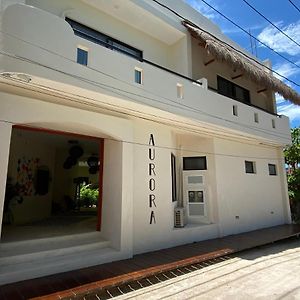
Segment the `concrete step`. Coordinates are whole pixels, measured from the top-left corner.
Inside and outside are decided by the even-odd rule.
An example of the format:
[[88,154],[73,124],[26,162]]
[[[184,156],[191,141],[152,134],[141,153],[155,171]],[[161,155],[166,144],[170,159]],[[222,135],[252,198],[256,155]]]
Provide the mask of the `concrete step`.
[[101,241],[97,242],[76,245],[72,245],[65,243],[62,248],[55,247],[54,249],[37,251],[38,250],[35,246],[34,252],[22,254],[18,254],[12,253],[12,255],[8,255],[0,257],[0,273],[5,270],[5,266],[9,266],[14,265],[17,267],[19,264],[23,264],[27,262],[33,262],[39,259],[44,260],[51,257],[54,258],[60,256],[66,256],[71,255],[75,253],[80,254],[80,253],[84,254],[88,251],[95,250],[99,250],[103,248],[109,247],[109,241]]
[[0,268],[0,285],[43,276],[74,270],[91,266],[125,258],[121,252],[109,247],[102,248],[86,249],[82,249],[81,251],[72,253],[67,255],[63,254],[59,255],[49,256],[28,261],[21,262],[16,264],[11,263]]
[[0,243],[0,285],[18,281],[67,271],[86,267],[112,261],[116,259],[122,258],[120,252],[110,247],[110,242],[101,238],[101,233],[95,232],[81,234],[64,236],[14,242]]
[[82,245],[90,244],[100,242],[105,242],[101,237],[101,232],[90,232],[86,233],[79,234],[54,237],[38,239],[27,240],[12,242],[5,242],[0,243],[0,259],[4,257],[21,255],[45,251],[53,250],[63,248],[67,248]]

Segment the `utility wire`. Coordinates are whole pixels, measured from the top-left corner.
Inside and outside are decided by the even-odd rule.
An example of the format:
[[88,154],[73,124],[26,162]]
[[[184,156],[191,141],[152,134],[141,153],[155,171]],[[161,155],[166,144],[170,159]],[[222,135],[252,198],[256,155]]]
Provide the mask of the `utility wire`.
[[[258,61],[254,59],[245,53],[240,50],[237,49],[231,45],[215,37],[219,42],[223,43],[237,52],[243,55],[249,59],[265,68],[284,79],[293,84],[300,87],[300,84],[297,83],[281,74]],[[19,40],[30,45],[38,48],[48,52],[52,54],[62,58],[66,60],[74,62],[74,61],[65,56],[62,55],[50,50],[18,37],[9,33],[4,32],[0,28],[0,33],[11,37],[17,40]],[[188,20],[187,19],[180,15],[178,13],[171,9],[167,6],[162,4],[159,1],[155,0],[151,0],[153,1],[160,5],[169,10],[177,16],[184,20]],[[288,59],[282,55],[278,53],[273,49],[272,49],[267,45],[265,44],[266,47],[269,48],[280,56],[284,59],[293,64],[297,67],[300,68],[300,66],[293,62]],[[99,70],[91,67],[90,66],[86,66],[86,68],[88,68],[102,74],[104,73]],[[202,29],[197,25],[193,23],[194,26],[211,35],[212,34]],[[109,74],[104,74],[112,78],[116,79],[116,77],[112,76]],[[263,44],[263,42],[261,42],[256,38],[250,34],[250,36],[257,40],[258,41]],[[249,35],[249,34],[246,30],[245,32]],[[227,18],[226,16],[223,17]],[[193,22],[188,21],[191,23]],[[147,62],[146,60],[143,61]],[[125,84],[125,81],[121,81],[124,82]]]
[[[283,161],[283,159],[282,158],[274,157],[263,157],[242,155],[228,154],[215,152],[201,151],[195,149],[191,149],[179,147],[175,147],[159,145],[154,145],[156,146],[150,146],[159,149],[178,151],[188,152],[197,154],[201,155],[205,154],[208,155],[212,155],[228,157],[239,158],[248,158],[255,159],[272,160]],[[129,144],[140,146],[144,146],[148,148],[149,148],[149,144],[145,143],[126,140],[119,140],[119,139],[104,137],[106,138],[102,138],[105,140]],[[0,122],[12,125],[16,124],[12,122],[7,120],[0,119]],[[37,128],[42,130],[46,130],[49,128],[37,127]],[[72,134],[71,131],[70,134]],[[68,135],[68,133],[65,134]]]
[[[258,64],[277,75],[291,83],[299,87],[300,87],[300,84],[297,83],[263,64],[240,50],[225,42],[221,40],[214,36],[215,39],[231,48],[242,55],[246,56],[250,60]],[[38,48],[48,52],[52,54],[67,60],[75,62],[67,57],[45,48],[28,41],[15,36],[9,33],[5,32],[0,29],[0,33],[11,37]],[[251,37],[256,40],[265,46],[290,63],[294,65],[300,69],[300,66],[295,63],[282,55],[275,50],[270,47],[259,40],[254,36],[250,34],[250,38]],[[172,9],[156,0],[151,0],[167,9],[177,16],[183,20],[187,20],[187,19]],[[211,6],[207,3],[205,3],[229,21],[238,26],[240,25],[236,24],[220,12],[216,10]],[[212,34],[201,28],[197,25],[190,21],[188,22],[193,23],[194,26],[211,35]],[[99,73],[103,73],[99,70],[89,66],[85,66]],[[241,31],[242,30],[249,35],[249,32],[240,27]],[[115,79],[117,79],[109,74],[106,74],[106,75]]]
[[295,5],[297,4],[295,4],[290,0],[288,0],[294,7],[300,14],[300,8],[299,10],[298,6]]
[[[228,21],[245,33],[270,50],[279,56],[283,59],[292,64],[298,68],[300,68],[300,65],[299,65],[281,54],[274,49],[269,46],[250,33],[245,29],[233,21],[218,10],[204,0],[200,0],[213,10],[219,14]],[[214,37],[215,39],[229,47],[244,56],[248,59],[258,64],[284,79],[290,82],[299,87],[300,87],[300,84],[297,83],[274,70],[266,66],[240,50],[237,49],[231,45],[222,40],[221,40],[215,36]],[[165,8],[183,20],[189,20],[176,12],[172,9],[156,0],[151,0],[153,1],[159,5]],[[190,21],[189,22],[194,26],[200,29],[204,32],[209,34],[212,35],[211,33],[201,28],[196,24]]]
[[[73,102],[77,104],[83,104],[88,106],[91,107],[99,109],[99,106],[93,103],[85,101],[79,100],[81,101],[62,95],[52,94],[46,91],[40,92],[42,91],[37,91],[27,86],[25,87],[20,87],[20,86],[8,83],[3,83],[6,85],[10,86],[24,89],[28,91],[32,91],[43,95],[54,96],[57,98],[70,101],[71,102]],[[170,127],[171,125],[167,125],[166,123],[148,118],[139,116],[134,114],[130,114],[123,112],[117,112],[122,115],[135,117],[135,118],[148,121],[165,126],[166,125]],[[211,135],[206,133],[202,131],[201,132],[193,129],[181,126],[175,126],[172,123],[172,128],[183,130],[190,133],[197,134],[203,136],[207,136],[211,138]],[[236,139],[224,138],[224,135],[219,135],[218,133],[214,133],[214,137],[228,141],[238,142]],[[6,120],[1,120],[0,122],[2,122],[10,124],[15,125],[15,122],[10,121]],[[101,108],[101,110],[112,112],[116,112],[117,111],[106,108]],[[248,144],[253,146],[253,143],[248,142],[248,143],[243,140],[243,144]],[[261,147],[270,149],[270,147],[260,145]],[[181,122],[175,121],[179,124]],[[18,81],[16,80],[11,80],[14,81]],[[170,119],[166,119],[169,120],[170,122]]]
[[246,0],[242,0],[242,1],[258,14],[269,23],[281,33],[285,36],[291,41],[297,45],[299,48],[300,46],[300,44],[292,38],[282,30],[279,27],[266,17],[254,7],[247,1]]
[[[144,98],[150,100],[170,106],[170,104],[163,102],[153,98],[134,93],[118,88],[91,80],[87,79],[83,77],[66,72],[34,61],[27,58],[20,57],[13,54],[0,51],[0,54],[9,56],[10,57],[33,64],[44,67],[53,71],[55,71],[92,85],[95,86],[100,87],[111,92],[118,94],[124,97],[124,93],[123,95],[122,92],[127,94],[126,96],[128,99],[136,101],[136,100],[127,95],[136,96],[140,98]],[[237,125],[242,128],[251,128],[259,132],[265,133],[276,137],[285,138],[286,136],[282,134],[278,134],[272,133],[268,130],[249,125],[246,126],[237,122],[213,115],[197,109],[191,107],[167,98],[171,102],[177,105],[177,108],[187,107],[197,113],[199,113],[230,123]],[[59,92],[65,92],[63,91],[52,88],[50,89],[55,90]],[[83,97],[80,95],[73,94],[78,97]],[[49,87],[43,86],[43,88],[49,89]],[[182,107],[178,107],[179,104]],[[141,113],[143,112],[135,111]],[[108,104],[104,103],[106,105]],[[121,108],[123,107],[118,107]]]
[[[270,50],[285,60],[292,64],[298,68],[300,68],[300,65],[299,65],[288,58],[281,54],[271,47],[253,35],[248,32],[248,31],[238,24],[222,13],[207,2],[204,0],[200,0],[208,6],[213,10],[219,14],[228,21],[245,33]],[[270,71],[272,71],[276,74],[280,76],[285,79],[282,75],[273,70]],[[299,84],[297,84],[295,85],[300,86]],[[292,81],[288,79],[290,82]],[[295,84],[296,83],[292,82],[293,83]]]

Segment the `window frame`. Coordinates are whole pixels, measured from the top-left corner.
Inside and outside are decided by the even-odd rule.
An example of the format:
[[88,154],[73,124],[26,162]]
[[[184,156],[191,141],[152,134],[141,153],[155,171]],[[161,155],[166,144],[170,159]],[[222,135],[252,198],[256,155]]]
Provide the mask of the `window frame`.
[[232,112],[233,116],[238,117],[238,106],[237,105],[233,105],[233,107]]
[[[134,82],[139,85],[143,85],[144,78],[143,77],[143,69],[136,67],[134,69]],[[141,74],[138,76],[137,78],[137,74]]]
[[176,202],[177,200],[177,188],[176,167],[176,158],[175,154],[171,153],[171,172],[172,190],[172,202]]
[[[69,23],[73,30],[75,35],[94,43],[129,56],[138,60],[143,61],[143,51],[138,49],[110,36],[96,30],[69,18],[65,18],[65,21]],[[120,44],[120,47],[115,46]]]
[[[245,173],[248,174],[256,174],[256,163],[255,161],[251,161],[245,160]],[[251,165],[251,169],[250,171],[247,167],[248,164],[248,167],[250,163]]]
[[[247,89],[234,83],[219,75],[217,75],[217,89],[218,93],[222,95],[230,98],[245,104],[251,104],[251,102],[250,91]],[[241,89],[241,90],[243,93],[243,99],[239,99],[237,96],[237,89]],[[221,84],[225,84],[226,88],[226,92],[224,88],[224,91],[221,90],[221,89]]]
[[[86,66],[88,65],[89,51],[87,48],[81,46],[77,46],[77,57],[76,62],[81,65]],[[80,62],[80,54],[79,52],[85,53],[85,58],[84,62]]]
[[[277,176],[277,166],[278,165],[269,163],[268,165],[269,175],[272,176]],[[272,169],[271,171],[270,167],[274,167],[273,171]]]
[[[203,171],[207,170],[207,157],[205,156],[193,156],[191,157],[183,157],[183,171]],[[204,162],[204,167],[202,168],[190,167],[192,168],[187,168],[186,163],[187,165],[187,160],[194,160],[194,161],[198,159],[203,160]]]

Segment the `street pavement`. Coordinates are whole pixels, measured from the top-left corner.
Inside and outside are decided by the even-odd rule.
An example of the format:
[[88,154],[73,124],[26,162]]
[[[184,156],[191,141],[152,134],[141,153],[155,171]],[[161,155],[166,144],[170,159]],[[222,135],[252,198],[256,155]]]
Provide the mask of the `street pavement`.
[[189,299],[228,299],[232,300],[237,299],[241,299],[245,300],[250,299],[300,299],[300,239],[292,239],[242,252],[227,260],[181,276],[114,298],[115,300],[136,299],[144,300],[165,299],[176,299],[180,300]]

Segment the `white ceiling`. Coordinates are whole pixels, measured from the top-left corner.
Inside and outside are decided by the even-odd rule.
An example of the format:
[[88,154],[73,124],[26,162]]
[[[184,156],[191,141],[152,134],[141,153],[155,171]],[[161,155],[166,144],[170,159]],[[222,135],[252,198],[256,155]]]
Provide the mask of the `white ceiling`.
[[173,44],[183,37],[185,35],[183,33],[149,12],[145,9],[143,9],[130,1],[126,0],[81,0],[97,9],[102,11],[127,24],[139,30],[144,32],[153,37],[169,45]]
[[12,134],[12,139],[22,138],[29,142],[33,144],[38,142],[50,147],[64,149],[69,149],[73,144],[69,143],[69,141],[78,141],[77,145],[79,145],[83,148],[85,152],[92,153],[99,153],[99,144],[96,140],[69,135],[52,134],[50,133],[39,131],[23,130],[25,129],[14,128]]

